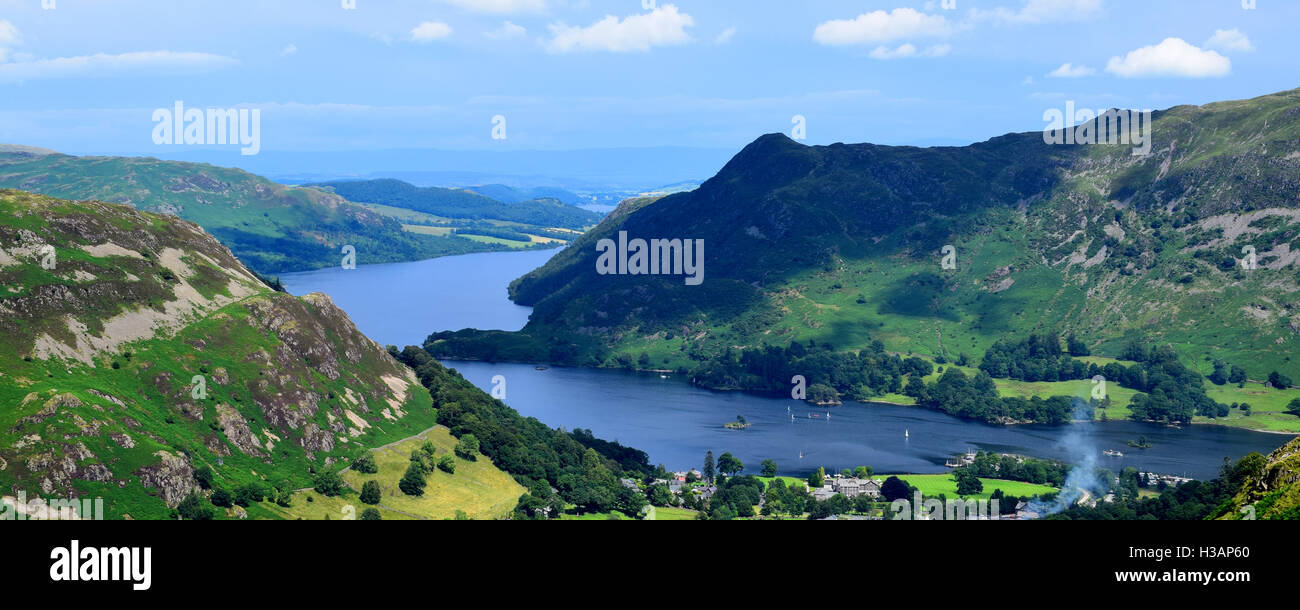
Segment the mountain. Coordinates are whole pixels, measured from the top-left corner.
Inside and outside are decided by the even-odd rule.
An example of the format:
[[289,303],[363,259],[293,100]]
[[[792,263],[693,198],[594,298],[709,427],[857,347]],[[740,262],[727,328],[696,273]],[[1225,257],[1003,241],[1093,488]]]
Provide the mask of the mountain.
[[[862,144],[806,147],[776,133],[755,140],[695,191],[629,201],[551,261],[511,284],[512,299],[536,309],[521,333],[479,332],[441,333],[429,338],[435,354],[491,359],[542,360],[584,365],[697,370],[701,364],[748,350],[808,342],[842,351],[873,347],[941,362],[980,357],[1001,339],[1076,333],[1089,352],[1119,358],[1131,342],[1171,344],[1184,364],[1207,375],[1216,361],[1243,368],[1251,380],[1300,375],[1300,359],[1291,358],[1300,335],[1298,256],[1300,243],[1300,89],[1247,100],[1171,108],[1152,115],[1149,155],[1135,155],[1133,145],[1047,144],[1041,132],[1011,134],[963,147],[916,148]],[[680,275],[599,275],[598,240],[628,238],[704,240],[704,282],[693,287]],[[1106,135],[1107,125],[1094,119],[1087,128]],[[953,246],[953,269],[943,265],[947,246]]]
[[263,274],[314,269],[341,264],[343,245],[353,245],[359,263],[398,262],[501,248],[454,237],[436,237],[404,232],[400,222],[350,203],[339,196],[316,189],[284,186],[238,169],[144,158],[108,157],[78,157],[20,147],[0,151],[0,188],[14,188],[66,199],[90,199],[131,205],[141,210],[172,214],[199,224],[232,250],[249,267]]
[[379,180],[326,182],[315,185],[357,202],[382,205],[411,210],[443,218],[477,220],[494,220],[520,223],[545,228],[583,229],[600,221],[601,215],[551,199],[504,203],[469,190],[451,189],[435,187],[418,187],[392,178]]
[[[436,425],[431,396],[412,371],[358,331],[346,314],[320,293],[297,298],[267,288],[223,246],[192,222],[109,203],[65,201],[13,190],[0,190],[0,421],[0,494],[12,497],[104,497],[106,518],[164,519],[199,486],[195,473],[206,468],[214,472],[213,485],[231,491],[254,483],[278,497],[313,484],[315,473],[340,469],[361,451],[410,437]],[[247,510],[252,517],[276,517],[268,506],[254,502]],[[520,494],[504,474],[505,484],[512,501]]]

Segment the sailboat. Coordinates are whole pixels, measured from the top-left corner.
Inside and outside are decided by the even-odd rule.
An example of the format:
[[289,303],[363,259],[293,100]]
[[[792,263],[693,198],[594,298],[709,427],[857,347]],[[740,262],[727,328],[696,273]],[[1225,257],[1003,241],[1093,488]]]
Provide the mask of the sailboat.
[[905,438],[909,438],[910,437],[909,430],[907,429],[905,429],[905,435],[904,433]]

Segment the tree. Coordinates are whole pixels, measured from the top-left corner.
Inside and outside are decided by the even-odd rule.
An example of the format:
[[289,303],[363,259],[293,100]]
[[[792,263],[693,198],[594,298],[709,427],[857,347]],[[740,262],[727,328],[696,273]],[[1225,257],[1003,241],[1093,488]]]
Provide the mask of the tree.
[[381,499],[381,489],[377,481],[371,480],[364,483],[360,494],[360,501],[366,504],[375,505],[379,503]]
[[778,472],[778,465],[773,459],[764,459],[761,464],[761,475],[764,477],[775,477]]
[[886,479],[881,488],[881,495],[888,501],[892,501],[900,499],[908,499],[911,494],[911,488],[907,483],[895,476],[891,476]]
[[809,475],[808,482],[809,487],[814,489],[823,487],[825,483],[825,474],[824,467],[819,467],[818,469]]
[[961,496],[967,496],[981,493],[983,489],[983,485],[981,481],[971,469],[963,467],[956,470],[954,474],[957,484],[957,493]]
[[1292,380],[1288,377],[1277,372],[1276,370],[1270,373],[1268,379],[1268,383],[1278,389],[1288,389],[1292,384]]
[[652,505],[665,507],[673,505],[675,503],[673,495],[667,486],[662,484],[655,484],[650,487],[647,494],[649,501]]
[[399,482],[399,488],[404,494],[417,497],[423,495],[427,484],[425,470],[419,461],[412,461]]
[[480,448],[478,439],[472,434],[466,434],[460,438],[455,450],[456,455],[464,459],[471,461],[475,461]]
[[454,474],[456,466],[454,458],[450,455],[444,455],[438,460],[437,467],[440,469],[450,474]]
[[1291,401],[1288,406],[1286,412],[1293,415],[1300,416],[1300,398],[1296,398]]
[[224,489],[218,488],[213,493],[210,500],[213,505],[224,508],[229,508],[233,506],[233,497],[230,492]]
[[202,489],[211,489],[214,481],[214,472],[207,464],[194,471],[194,477],[196,481]]
[[874,469],[868,466],[859,466],[854,469],[854,477],[861,479],[870,479],[874,473]]
[[382,517],[379,511],[373,508],[366,508],[362,513],[359,520],[382,520]]
[[708,482],[712,482],[715,477],[715,465],[712,451],[707,451],[702,474],[705,481]]
[[729,476],[733,476],[743,471],[744,467],[743,463],[729,452],[725,452],[717,461],[717,470],[720,472]]
[[367,451],[352,461],[352,469],[357,472],[365,474],[374,474],[378,472],[377,465],[372,454]]
[[210,520],[214,518],[214,510],[204,504],[202,496],[197,492],[191,492],[178,506],[177,511],[182,518],[188,520]]
[[234,503],[242,507],[246,507],[255,502],[260,502],[265,498],[264,491],[261,487],[254,483],[250,483],[236,488],[234,495]]
[[317,477],[315,483],[315,490],[325,496],[330,497],[339,495],[342,491],[344,484],[342,480],[337,473],[331,472],[325,472]]

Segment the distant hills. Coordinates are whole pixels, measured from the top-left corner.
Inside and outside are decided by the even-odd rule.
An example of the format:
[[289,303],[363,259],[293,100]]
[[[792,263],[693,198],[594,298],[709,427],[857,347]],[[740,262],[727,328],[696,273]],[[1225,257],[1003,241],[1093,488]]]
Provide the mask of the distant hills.
[[565,189],[554,187],[517,188],[499,184],[490,184],[488,185],[468,187],[466,189],[505,203],[518,203],[541,199],[552,199],[571,205],[580,205],[592,202],[590,200]]
[[[598,223],[603,215],[566,204],[557,199],[540,199],[521,201],[500,201],[471,190],[451,189],[435,187],[419,187],[394,179],[358,181],[335,181],[310,185],[326,189],[355,202],[378,204],[410,210],[445,218],[506,221],[548,228],[582,229]],[[508,191],[502,187],[486,189],[493,192],[504,192],[513,198],[522,191]]]
[[[519,279],[510,288],[515,301],[535,308],[528,326],[519,333],[441,333],[430,338],[430,349],[442,355],[692,371],[704,361],[761,347],[813,342],[856,351],[879,341],[885,350],[943,361],[980,358],[995,341],[1038,333],[1076,333],[1094,354],[1118,357],[1129,340],[1172,344],[1182,362],[1207,375],[1216,361],[1244,368],[1251,380],[1264,380],[1274,369],[1295,378],[1300,372],[1295,346],[1300,340],[1300,180],[1300,89],[1242,101],[1178,107],[1155,113],[1150,155],[1137,156],[1124,145],[1048,145],[1040,132],[1005,135],[965,147],[923,148],[853,144],[807,147],[779,134],[765,135],[748,146],[695,191],[627,202],[545,266]],[[681,277],[597,274],[598,240],[616,239],[622,230],[631,238],[703,239],[707,280],[700,286],[685,286]],[[948,245],[953,246],[953,269],[942,265]]]
[[343,198],[318,189],[284,186],[238,169],[146,158],[112,157],[77,157],[46,151],[37,153],[26,147],[9,147],[8,152],[0,151],[0,188],[19,189],[67,199],[91,199],[131,205],[141,210],[172,214],[199,224],[227,245],[247,266],[263,274],[319,268],[341,264],[343,245],[354,246],[359,264],[418,260],[446,255],[506,248],[456,237],[439,237],[406,232],[398,221],[353,204]]
[[608,192],[642,192],[676,182],[701,179],[717,172],[734,151],[678,146],[603,148],[564,150],[518,150],[506,148],[491,150],[446,150],[412,149],[389,150],[297,151],[264,150],[257,155],[242,156],[224,151],[183,148],[147,152],[173,160],[235,166],[280,182],[296,184],[344,179],[394,178],[422,186],[462,186],[502,184],[516,188],[555,187],[579,193]]

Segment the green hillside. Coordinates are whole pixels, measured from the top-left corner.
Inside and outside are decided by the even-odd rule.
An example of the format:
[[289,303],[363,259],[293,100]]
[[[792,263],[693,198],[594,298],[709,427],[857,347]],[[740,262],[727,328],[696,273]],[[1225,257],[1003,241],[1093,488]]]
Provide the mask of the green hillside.
[[[0,496],[34,498],[103,497],[106,519],[168,519],[195,492],[210,510],[217,489],[235,493],[255,489],[266,499],[216,510],[216,516],[283,517],[298,501],[291,492],[313,486],[317,474],[343,469],[358,453],[420,434],[434,425],[438,416],[430,394],[411,370],[358,331],[347,316],[322,294],[297,298],[266,288],[222,245],[191,222],[108,203],[64,201],[18,191],[0,190]],[[485,462],[463,476],[436,482],[453,499],[460,493],[495,498],[492,514],[500,514],[503,494],[518,499],[518,485]]]
[[203,164],[163,161],[151,158],[79,157],[19,147],[0,151],[0,188],[14,188],[64,199],[105,201],[126,204],[146,211],[173,214],[202,226],[230,249],[253,270],[265,274],[313,269],[338,265],[343,258],[342,247],[348,244],[356,248],[358,264],[410,261],[446,255],[505,249],[499,246],[453,237],[435,237],[404,232],[399,221],[352,204],[336,195],[317,189],[281,185],[240,170]]
[[[872,348],[872,353],[921,356],[937,364],[968,358],[974,366],[998,340],[1075,333],[1089,353],[1120,358],[1127,344],[1171,345],[1183,366],[1207,375],[1216,361],[1242,368],[1250,381],[1262,382],[1273,372],[1300,377],[1300,359],[1291,358],[1300,333],[1296,253],[1300,248],[1300,89],[1243,101],[1174,108],[1155,113],[1151,155],[1134,156],[1130,145],[1045,145],[1041,133],[1010,134],[965,147],[914,148],[861,144],[806,147],[778,134],[760,137],[697,190],[652,200],[631,200],[547,264],[513,283],[512,298],[536,309],[521,333],[440,333],[429,338],[434,354],[477,358],[549,361],[594,366],[676,369],[700,377],[712,363],[733,361],[758,348],[814,345],[842,353]],[[705,282],[686,286],[680,276],[598,275],[596,240],[616,239],[621,230],[631,238],[704,239]],[[1251,423],[1247,417],[1239,425],[1300,430],[1300,421]],[[945,245],[955,246],[955,269],[942,266]],[[1257,252],[1257,268],[1243,269],[1247,245]],[[757,387],[774,386],[774,373]],[[875,386],[862,394],[887,394]],[[1087,396],[1087,382],[1073,396]]]
[[1220,509],[1216,517],[1221,519],[1300,520],[1300,439],[1296,439],[1265,456],[1254,454],[1245,457],[1238,465],[1238,492],[1227,506]]

